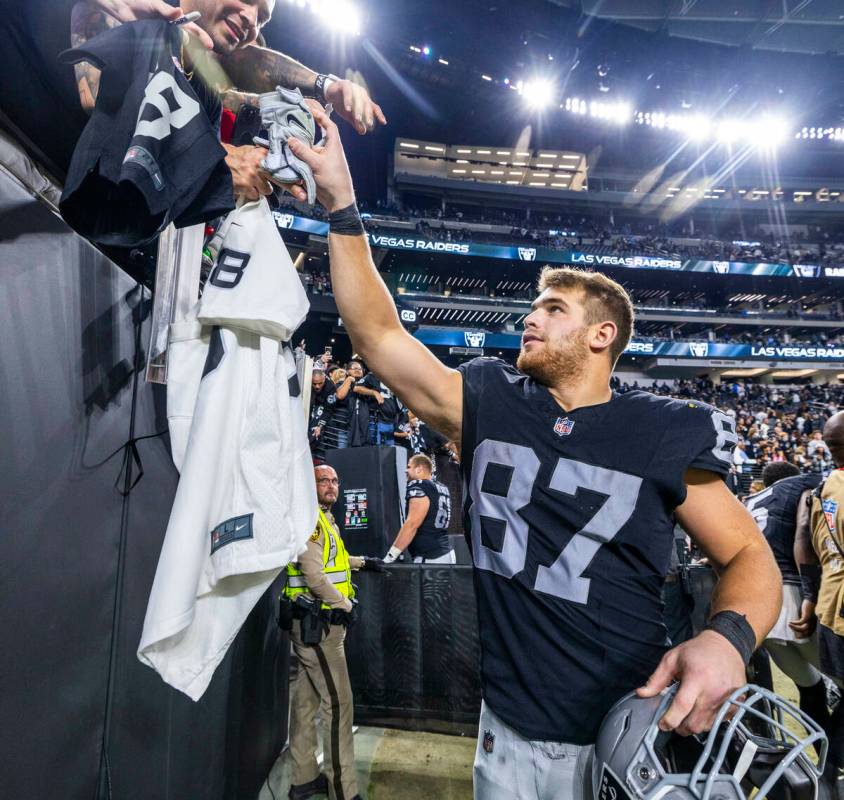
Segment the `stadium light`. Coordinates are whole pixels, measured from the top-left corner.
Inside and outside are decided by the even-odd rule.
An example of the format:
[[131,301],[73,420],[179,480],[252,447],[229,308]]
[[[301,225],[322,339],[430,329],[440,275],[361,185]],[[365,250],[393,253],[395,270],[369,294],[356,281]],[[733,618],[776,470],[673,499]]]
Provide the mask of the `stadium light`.
[[716,137],[718,141],[724,144],[732,144],[748,137],[748,125],[739,120],[726,119],[719,123],[716,130]]
[[309,0],[305,3],[325,26],[339,33],[350,33],[356,36],[361,33],[361,16],[357,7],[349,0]]
[[632,106],[628,103],[620,101],[616,102],[598,101],[594,100],[587,103],[587,101],[576,97],[567,97],[560,107],[571,113],[584,115],[588,114],[591,118],[621,125],[627,124],[634,119]]
[[533,80],[525,82],[519,84],[519,91],[523,99],[528,107],[534,110],[541,110],[549,106],[554,101],[555,89],[554,83],[546,79],[538,78]]
[[785,120],[778,118],[769,116],[761,117],[759,122],[753,126],[751,135],[752,139],[752,143],[761,148],[768,149],[774,149],[784,142],[789,136],[789,126]]

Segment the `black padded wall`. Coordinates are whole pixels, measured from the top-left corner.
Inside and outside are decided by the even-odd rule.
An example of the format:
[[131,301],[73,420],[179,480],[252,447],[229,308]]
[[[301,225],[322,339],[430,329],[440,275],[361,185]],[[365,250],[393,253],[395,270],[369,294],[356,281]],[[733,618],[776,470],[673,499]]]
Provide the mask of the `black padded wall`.
[[[276,584],[254,610],[199,704],[167,686],[135,657],[148,597],[178,477],[169,457],[166,435],[137,442],[144,474],[126,499],[121,496],[123,444],[128,440],[134,405],[135,437],[166,431],[163,387],[133,381],[137,324],[146,311],[133,280],[66,228],[62,221],[0,168],[0,540],[3,546],[0,561],[0,795],[11,798],[60,797],[67,800],[113,797],[122,800],[215,800],[254,799],[287,735],[287,642],[275,626]],[[148,319],[139,341],[146,349]]]
[[389,566],[389,576],[366,572],[356,574],[361,621],[348,632],[346,647],[355,702],[356,723],[457,732],[474,735],[480,710],[480,652],[472,567],[427,565]]

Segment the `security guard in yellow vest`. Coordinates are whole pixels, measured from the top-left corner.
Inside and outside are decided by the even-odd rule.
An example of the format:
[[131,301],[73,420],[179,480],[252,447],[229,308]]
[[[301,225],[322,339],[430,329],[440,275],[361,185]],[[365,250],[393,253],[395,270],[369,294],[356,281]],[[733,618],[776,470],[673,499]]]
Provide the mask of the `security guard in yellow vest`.
[[[824,426],[823,438],[837,467],[812,494],[809,505],[799,517],[795,541],[795,559],[799,567],[803,600],[800,618],[791,623],[791,627],[801,635],[810,636],[817,624],[821,671],[836,682],[840,687],[844,687],[844,410],[830,417]],[[829,749],[824,781],[828,789],[827,796],[834,798],[844,797],[844,701],[832,713],[827,727]]]
[[[366,569],[385,572],[382,560],[349,556],[330,510],[339,495],[339,482],[336,471],[328,465],[320,465],[314,469],[320,508],[317,526],[298,562],[288,565],[284,596],[294,605],[291,638],[299,665],[291,690],[290,751],[292,766],[292,784],[289,794],[290,800],[305,800],[316,795],[328,794],[332,800],[359,800],[355,768],[353,733],[353,702],[344,649],[346,628],[354,617],[355,591],[351,581],[351,570]],[[325,774],[320,772],[316,756],[318,742],[315,720],[318,710],[322,721]]]

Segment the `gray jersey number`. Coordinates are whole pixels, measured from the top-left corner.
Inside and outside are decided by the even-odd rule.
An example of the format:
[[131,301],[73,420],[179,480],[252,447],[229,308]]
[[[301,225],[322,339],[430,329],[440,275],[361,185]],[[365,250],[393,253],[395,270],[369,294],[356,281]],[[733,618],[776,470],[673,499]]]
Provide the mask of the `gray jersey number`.
[[711,416],[712,422],[716,432],[716,443],[711,452],[718,459],[728,464],[732,464],[732,451],[738,442],[738,437],[736,431],[735,422],[732,417],[718,410],[714,410]]
[[[510,578],[524,569],[528,540],[528,524],[518,512],[529,504],[540,465],[539,459],[530,447],[486,439],[475,451],[470,488],[471,506],[470,515],[475,563],[477,567]],[[584,605],[588,600],[590,580],[582,575],[602,545],[612,540],[631,517],[637,502],[642,478],[564,458],[559,458],[551,479],[550,489],[573,496],[581,488],[607,495],[607,499],[583,528],[574,534],[555,561],[548,567],[539,565],[534,590]],[[512,469],[506,497],[481,491],[487,468],[491,463]],[[502,521],[505,525],[501,550],[497,551],[482,544],[481,517]]]
[[436,529],[443,530],[448,528],[450,523],[451,509],[451,503],[449,495],[439,491],[438,494],[438,506],[434,524]]
[[774,488],[770,487],[769,488],[747,499],[746,506],[763,535],[766,529],[769,517],[769,512],[767,508],[758,504],[763,500],[765,500],[771,496]]

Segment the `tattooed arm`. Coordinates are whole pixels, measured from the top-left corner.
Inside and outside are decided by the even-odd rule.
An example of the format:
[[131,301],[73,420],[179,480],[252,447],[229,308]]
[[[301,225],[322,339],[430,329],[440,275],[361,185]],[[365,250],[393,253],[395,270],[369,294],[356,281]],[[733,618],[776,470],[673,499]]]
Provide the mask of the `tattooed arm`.
[[314,96],[317,73],[311,70],[295,60],[281,53],[255,45],[238,49],[219,58],[234,87],[251,92],[265,92],[274,90],[276,86],[281,85],[287,88],[299,88],[306,96]]
[[[116,27],[124,22],[130,22],[141,18],[162,17],[171,21],[179,18],[182,13],[179,7],[170,6],[162,0],[88,0],[74,4],[71,14],[71,47],[78,47],[105,30]],[[74,65],[80,99],[83,109],[88,113],[93,112],[100,83],[100,70],[85,61]],[[209,36],[193,22],[182,28],[183,34],[193,34],[205,50],[214,46]]]
[[[227,74],[232,86],[244,91],[257,93],[271,91],[279,85],[289,88],[298,88],[307,96],[314,96],[317,73],[288,56],[276,51],[251,44],[219,57],[221,65]],[[339,80],[331,83],[326,91],[326,100],[332,103],[340,115],[349,122],[362,134],[374,128],[376,121],[386,125],[386,120],[380,106],[372,101],[366,89],[361,85],[349,80]]]
[[[86,2],[78,2],[73,7],[71,15],[71,47],[79,47],[93,37],[109,28],[115,27],[120,24],[118,20],[96,7]],[[83,109],[90,114],[94,108],[99,87],[101,71],[86,61],[74,65],[75,72],[80,99]]]

